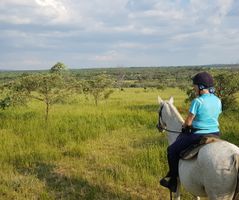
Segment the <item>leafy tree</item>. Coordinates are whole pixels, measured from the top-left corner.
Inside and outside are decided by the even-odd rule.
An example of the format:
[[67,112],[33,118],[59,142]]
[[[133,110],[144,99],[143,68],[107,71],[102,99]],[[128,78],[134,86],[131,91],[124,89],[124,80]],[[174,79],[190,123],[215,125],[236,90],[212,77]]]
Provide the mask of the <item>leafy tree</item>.
[[45,105],[45,120],[48,121],[49,111],[51,106],[56,103],[63,102],[65,98],[72,94],[72,90],[80,90],[80,85],[73,77],[66,80],[60,74],[56,73],[47,73],[45,74],[37,74],[27,75],[23,76],[16,80],[4,85],[3,88],[6,92],[5,99],[1,100],[0,105],[2,101],[2,108],[8,107],[7,106],[6,102],[10,102],[13,106],[15,103],[19,103],[26,104],[29,99],[35,99],[44,103]]
[[82,90],[82,86],[80,82],[78,81],[76,81],[76,77],[71,74],[67,67],[64,63],[59,62],[57,63],[50,69],[50,73],[53,74],[55,74],[61,76],[62,79],[65,79],[62,81],[64,81],[66,86],[72,90],[74,89],[78,90],[79,93],[79,89]]
[[65,64],[60,62],[58,62],[53,66],[51,67],[50,72],[52,73],[61,74],[66,72],[67,70],[67,68]]
[[40,101],[44,103],[45,105],[45,118],[46,122],[48,120],[49,112],[51,105],[52,105],[61,101],[70,93],[66,92],[66,88],[64,83],[64,79],[59,75],[54,73],[52,74],[39,74],[25,77],[22,80],[23,87],[27,90],[28,94],[29,97]]
[[224,72],[225,73],[221,73],[215,76],[215,83],[216,93],[218,97],[222,100],[223,109],[225,110],[228,109],[232,109],[236,107],[236,99],[235,95],[239,90],[239,74],[238,72],[234,73]]
[[2,109],[6,109],[7,107],[21,105],[26,105],[27,101],[27,98],[28,94],[26,90],[21,83],[20,79],[16,79],[4,84],[2,84],[0,88],[1,92],[1,97],[0,102],[1,106],[0,106]]
[[110,94],[114,91],[113,90],[109,90],[110,85],[111,87],[112,81],[107,75],[103,74],[100,75],[94,76],[89,79],[91,80],[86,80],[84,86],[83,90],[85,94],[89,94],[93,96],[96,107],[97,106],[100,99],[105,99],[109,98]]

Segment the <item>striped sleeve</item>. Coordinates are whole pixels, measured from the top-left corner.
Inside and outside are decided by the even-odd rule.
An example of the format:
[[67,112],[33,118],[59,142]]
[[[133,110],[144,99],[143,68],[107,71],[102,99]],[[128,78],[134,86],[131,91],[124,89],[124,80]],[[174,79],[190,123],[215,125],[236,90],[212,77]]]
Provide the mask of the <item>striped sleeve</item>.
[[220,110],[219,113],[223,112],[222,111],[222,104],[220,99],[218,99],[219,107]]

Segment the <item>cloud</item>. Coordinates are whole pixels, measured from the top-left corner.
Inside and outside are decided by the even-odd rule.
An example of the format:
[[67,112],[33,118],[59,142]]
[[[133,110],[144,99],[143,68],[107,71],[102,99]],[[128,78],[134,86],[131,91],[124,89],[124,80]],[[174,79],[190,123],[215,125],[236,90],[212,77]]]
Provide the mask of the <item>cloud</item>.
[[25,0],[21,1],[13,0],[2,0],[0,4],[0,21],[5,23],[16,24],[30,24],[47,23],[45,24],[52,23],[65,23],[69,22],[71,18],[70,9],[67,5],[67,0],[31,0],[33,1]]
[[214,25],[220,25],[226,17],[227,15],[233,7],[233,5],[235,2],[235,0],[212,0],[214,1],[206,0],[199,1],[197,0],[192,0],[191,3],[190,7],[192,11],[192,13],[189,12],[191,16],[193,14],[195,15],[194,20],[196,20],[198,22],[202,22],[207,23],[213,26]]
[[38,6],[37,12],[35,12],[39,15],[43,15],[42,14],[50,18],[51,18],[53,23],[62,22],[68,22],[70,18],[70,13],[67,8],[66,6],[66,2],[54,0],[35,0]]
[[0,22],[6,23],[17,24],[28,24],[32,21],[28,18],[24,17],[21,18],[17,16],[13,15],[11,16],[0,16]]
[[[30,67],[44,68],[60,60],[71,66],[91,66],[146,65],[168,65],[191,64],[204,64],[218,61],[239,60],[236,53],[239,49],[238,33],[239,29],[239,3],[234,0],[174,0],[170,1],[158,0],[94,0],[88,1],[82,0],[0,0],[0,27],[1,31],[0,40],[1,44],[0,53],[1,66],[8,66],[12,68]],[[12,55],[18,62],[10,62]],[[218,56],[214,53],[218,51]],[[29,62],[25,61],[29,58]]]
[[120,53],[114,50],[107,52],[103,54],[94,56],[93,60],[99,62],[106,62],[117,61],[123,57]]

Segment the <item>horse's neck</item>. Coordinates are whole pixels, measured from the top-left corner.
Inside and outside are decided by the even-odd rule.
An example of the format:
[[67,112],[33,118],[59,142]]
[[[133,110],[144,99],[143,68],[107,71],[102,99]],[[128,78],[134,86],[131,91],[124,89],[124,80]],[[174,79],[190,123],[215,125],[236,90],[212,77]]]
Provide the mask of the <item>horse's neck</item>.
[[[168,133],[168,141],[169,145],[170,145],[175,142],[177,138],[179,135],[179,133],[170,132],[170,131]],[[171,129],[171,127],[167,129],[170,130],[175,131],[181,132],[182,126],[182,124],[180,124],[180,129],[179,126],[174,126],[173,128],[173,125]]]
[[[169,130],[175,131],[181,132],[183,122],[184,122],[182,117],[181,116],[176,110],[176,108],[172,109],[169,109],[171,110],[169,111],[173,113],[168,113],[168,115],[166,116],[168,116],[166,120],[167,128]],[[175,133],[171,133],[170,131],[168,133],[168,139],[169,145],[170,145],[175,141],[179,134]],[[174,112],[175,109],[175,114]]]

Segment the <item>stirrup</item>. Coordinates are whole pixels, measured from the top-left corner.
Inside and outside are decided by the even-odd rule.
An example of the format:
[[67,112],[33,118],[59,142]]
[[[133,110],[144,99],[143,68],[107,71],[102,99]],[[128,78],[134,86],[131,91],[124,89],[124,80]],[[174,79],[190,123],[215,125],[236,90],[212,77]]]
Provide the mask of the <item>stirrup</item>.
[[175,193],[177,190],[177,178],[173,178],[168,176],[165,177],[160,180],[160,185],[169,189],[170,191]]

